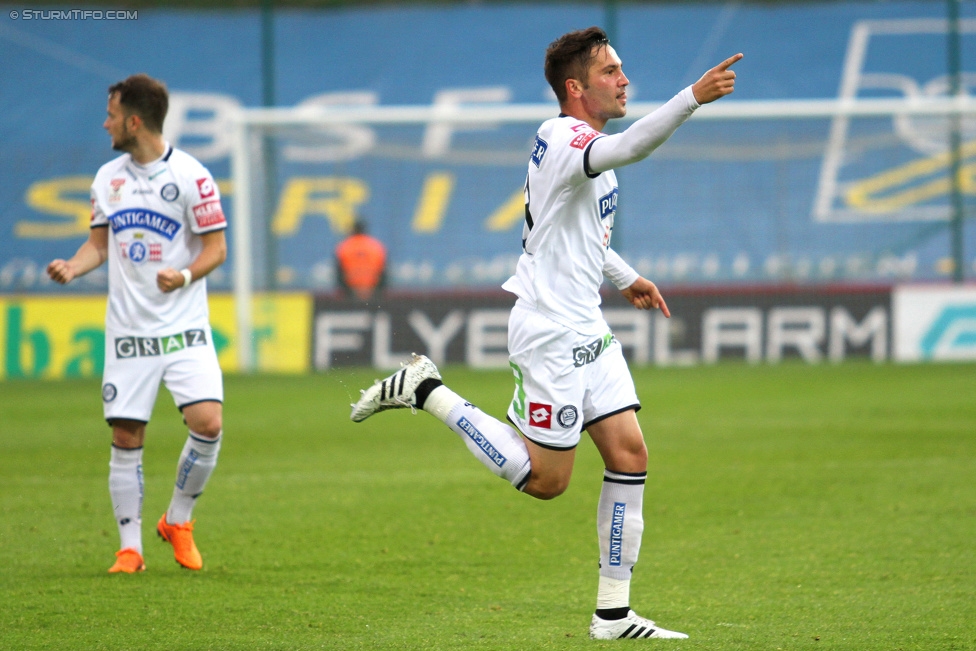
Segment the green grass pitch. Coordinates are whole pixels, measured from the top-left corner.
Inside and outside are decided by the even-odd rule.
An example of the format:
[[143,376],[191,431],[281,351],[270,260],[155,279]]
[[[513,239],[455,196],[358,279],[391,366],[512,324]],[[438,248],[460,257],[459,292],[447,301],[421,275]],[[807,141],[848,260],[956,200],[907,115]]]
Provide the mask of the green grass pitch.
[[[144,532],[148,571],[139,575],[107,575],[118,541],[107,490],[109,431],[102,420],[97,381],[0,383],[0,649],[575,649],[580,648],[925,650],[976,649],[976,367],[969,365],[848,365],[717,366],[633,371],[644,407],[640,414],[651,457],[645,500],[645,534],[631,594],[634,609],[692,637],[687,641],[593,642],[586,637],[598,579],[595,511],[603,468],[592,444],[584,436],[572,485],[562,497],[544,503],[519,494],[472,459],[456,436],[428,415],[389,411],[356,426],[348,421],[348,403],[377,373],[345,370],[309,377],[227,377],[224,444],[218,469],[194,513],[205,569],[197,574],[179,568],[152,530],[169,499],[185,431],[165,389],[146,438]],[[495,416],[502,416],[513,389],[510,373],[445,369],[450,386]]]

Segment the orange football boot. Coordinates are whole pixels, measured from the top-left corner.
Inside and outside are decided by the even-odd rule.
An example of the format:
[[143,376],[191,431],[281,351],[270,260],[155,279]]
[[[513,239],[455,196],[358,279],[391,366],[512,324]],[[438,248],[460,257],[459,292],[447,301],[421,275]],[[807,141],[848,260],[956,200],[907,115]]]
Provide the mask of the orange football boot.
[[170,524],[166,522],[165,512],[157,524],[157,533],[163,540],[172,544],[176,561],[185,568],[193,570],[201,570],[203,565],[201,556],[194,542],[192,533],[195,520],[179,524]]
[[142,556],[135,548],[126,548],[116,552],[117,561],[114,564],[108,571],[110,573],[133,573],[145,571],[146,567]]

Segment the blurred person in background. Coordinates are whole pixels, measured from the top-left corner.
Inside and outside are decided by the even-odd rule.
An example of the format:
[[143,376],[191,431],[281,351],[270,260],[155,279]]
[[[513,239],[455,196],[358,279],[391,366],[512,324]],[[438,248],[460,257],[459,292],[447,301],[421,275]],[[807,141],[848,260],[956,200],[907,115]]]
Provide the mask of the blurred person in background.
[[218,187],[209,171],[193,157],[167,143],[161,134],[169,103],[165,84],[142,73],[110,86],[105,127],[114,149],[125,153],[100,168],[91,187],[91,216],[89,236],[72,258],[52,260],[46,271],[55,282],[66,284],[108,261],[108,298],[102,395],[104,415],[112,430],[109,488],[121,541],[111,573],[133,573],[145,570],[141,523],[144,487],[142,458],[146,427],[152,414],[160,382],[168,388],[190,432],[177,464],[176,482],[169,507],[157,523],[157,534],[172,545],[176,562],[191,570],[201,570],[203,562],[193,538],[192,510],[215,467],[221,445],[223,384],[210,326],[205,277],[225,261],[227,250],[225,235],[227,224],[221,205]]
[[386,286],[386,263],[387,255],[385,246],[377,239],[369,235],[366,222],[361,218],[357,218],[353,225],[351,234],[338,245],[335,252],[337,282],[345,296],[366,301],[372,299]]

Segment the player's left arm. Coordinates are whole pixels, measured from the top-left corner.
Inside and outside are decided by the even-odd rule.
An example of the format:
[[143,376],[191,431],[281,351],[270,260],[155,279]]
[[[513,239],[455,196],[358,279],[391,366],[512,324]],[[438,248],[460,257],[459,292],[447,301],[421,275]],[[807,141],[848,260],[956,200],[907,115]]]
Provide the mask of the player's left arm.
[[[202,251],[192,263],[187,267],[191,274],[191,282],[206,276],[226,260],[227,248],[224,228],[204,233],[200,235],[203,245]],[[157,285],[162,292],[169,293],[184,286],[185,279],[181,271],[169,268],[158,271],[157,278]]]
[[624,297],[633,305],[637,308],[646,310],[655,309],[660,309],[665,317],[670,317],[670,312],[658,288],[653,282],[642,277],[638,277],[636,281],[628,287],[621,291]]
[[599,138],[590,145],[588,156],[588,171],[595,174],[643,160],[668,139],[702,104],[709,103],[734,92],[736,73],[729,68],[744,56],[739,52],[708,71],[693,85],[684,89],[663,105],[648,115],[638,120],[623,132]]

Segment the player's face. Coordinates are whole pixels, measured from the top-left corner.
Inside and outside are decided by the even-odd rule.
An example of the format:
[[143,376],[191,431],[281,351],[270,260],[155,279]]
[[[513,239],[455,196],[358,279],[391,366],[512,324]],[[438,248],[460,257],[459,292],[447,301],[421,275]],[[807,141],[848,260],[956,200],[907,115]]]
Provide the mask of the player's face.
[[589,114],[604,121],[614,118],[619,118],[626,115],[627,88],[629,81],[622,71],[622,62],[611,45],[599,46],[588,72],[587,82],[584,88],[582,98]]
[[103,126],[109,134],[112,140],[112,146],[114,150],[129,152],[134,150],[137,142],[135,137],[129,130],[127,126],[128,118],[120,104],[117,92],[109,97],[107,109],[107,117]]

